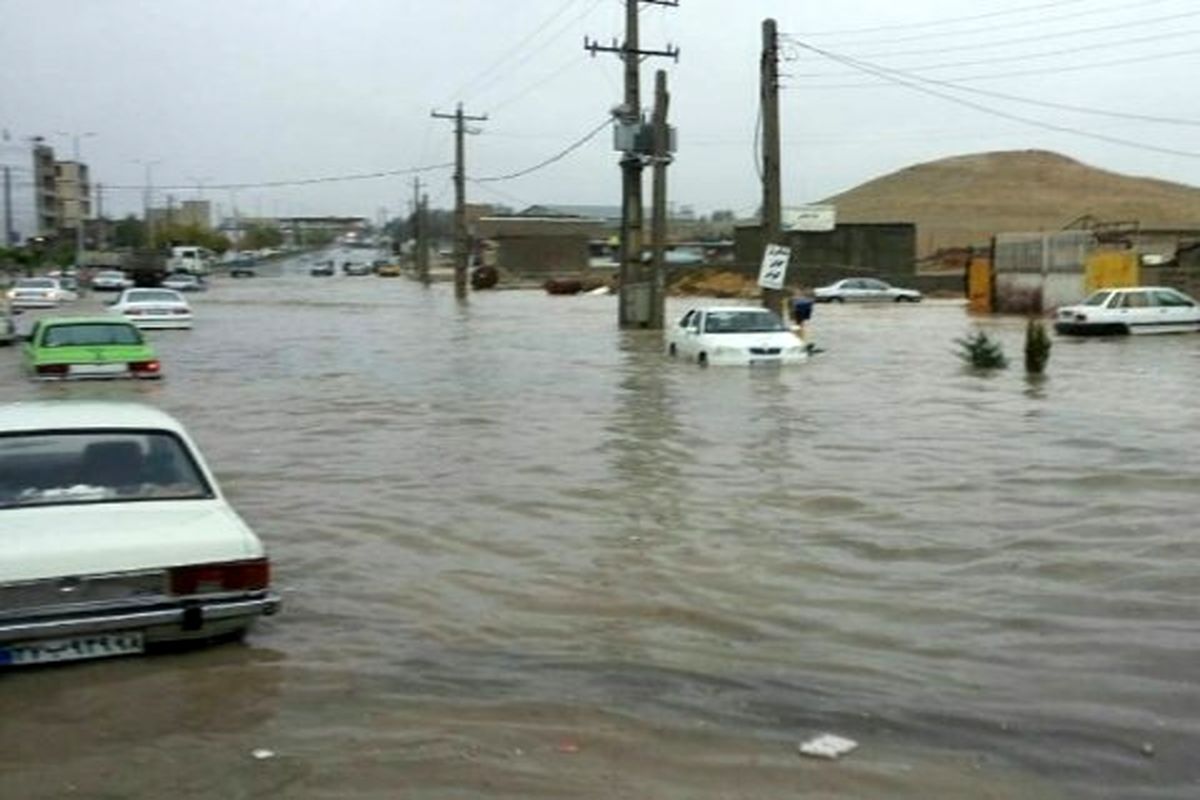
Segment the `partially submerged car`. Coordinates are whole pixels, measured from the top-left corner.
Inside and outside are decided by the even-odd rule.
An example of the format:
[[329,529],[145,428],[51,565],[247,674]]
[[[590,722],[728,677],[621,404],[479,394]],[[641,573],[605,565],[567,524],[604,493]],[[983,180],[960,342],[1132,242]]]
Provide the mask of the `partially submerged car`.
[[144,329],[187,329],[192,327],[193,315],[189,304],[180,292],[166,288],[134,288],[125,290],[119,298],[108,308],[115,313],[120,314],[139,328]]
[[1173,288],[1157,286],[1097,290],[1077,305],[1059,307],[1053,324],[1057,333],[1064,335],[1091,336],[1194,332],[1200,331],[1200,304],[1193,298]]
[[0,405],[0,518],[4,532],[5,557],[0,560],[0,666],[19,666],[140,653],[155,643],[233,638],[242,635],[258,617],[275,613],[280,601],[270,589],[270,564],[261,541],[229,505],[190,438],[178,422],[159,410],[136,404],[58,401]]
[[207,290],[207,286],[201,277],[197,274],[182,272],[178,272],[170,275],[162,281],[162,287],[164,288],[182,292],[199,292]]
[[62,303],[75,301],[79,298],[76,293],[64,287],[60,279],[52,277],[20,277],[6,295],[12,308],[54,308]]
[[813,293],[816,302],[921,302],[922,293],[916,290],[894,287],[884,281],[874,278],[859,277],[843,279],[827,286],[816,288]]
[[40,319],[33,324],[24,347],[25,369],[31,377],[42,380],[111,379],[122,378],[156,379],[161,377],[161,365],[154,350],[135,326],[123,319],[102,316],[98,317],[69,317]]
[[760,365],[801,363],[808,358],[810,348],[774,312],[764,308],[748,306],[723,306],[689,310],[668,333],[667,354],[696,361],[699,365]]
[[90,282],[91,290],[99,292],[111,292],[120,291],[132,287],[135,283],[121,270],[104,270],[94,274]]

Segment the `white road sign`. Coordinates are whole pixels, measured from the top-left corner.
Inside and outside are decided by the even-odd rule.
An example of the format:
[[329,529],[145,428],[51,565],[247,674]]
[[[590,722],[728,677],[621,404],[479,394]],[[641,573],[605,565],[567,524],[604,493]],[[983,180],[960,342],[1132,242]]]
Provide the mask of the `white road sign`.
[[783,290],[790,257],[790,247],[768,244],[766,248],[758,279],[758,285],[763,288],[778,290]]
[[828,204],[814,204],[783,209],[783,225],[786,230],[813,232],[825,232],[834,230],[836,226],[836,207]]

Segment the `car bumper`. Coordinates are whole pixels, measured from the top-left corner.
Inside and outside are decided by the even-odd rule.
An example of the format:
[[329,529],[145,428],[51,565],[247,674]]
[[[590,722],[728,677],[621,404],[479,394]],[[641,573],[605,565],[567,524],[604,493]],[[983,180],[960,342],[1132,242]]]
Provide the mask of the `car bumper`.
[[1130,332],[1126,324],[1115,322],[1084,322],[1061,320],[1054,323],[1056,333],[1069,336],[1104,336],[1125,335]]
[[140,609],[127,608],[70,615],[0,622],[0,644],[16,644],[112,632],[141,631],[147,643],[198,640],[220,637],[244,629],[260,616],[269,616],[277,613],[281,605],[279,597],[272,592],[259,597],[190,602],[186,601],[169,606]]
[[188,329],[192,328],[192,317],[157,317],[135,316],[126,316],[125,318],[136,327],[141,330]]
[[15,298],[10,301],[10,307],[14,309],[57,308],[60,302],[52,299]]
[[733,354],[709,354],[708,363],[714,366],[775,366],[799,364],[807,360],[807,353],[771,355],[755,355],[747,353],[737,353]]

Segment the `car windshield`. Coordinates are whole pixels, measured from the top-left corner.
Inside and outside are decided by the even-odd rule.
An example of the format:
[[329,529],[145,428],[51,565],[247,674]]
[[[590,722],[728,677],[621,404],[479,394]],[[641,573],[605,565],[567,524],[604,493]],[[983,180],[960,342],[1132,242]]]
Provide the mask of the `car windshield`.
[[1108,291],[1098,291],[1087,297],[1081,304],[1087,306],[1103,306],[1105,304],[1112,293]]
[[43,278],[22,278],[17,281],[16,288],[53,288],[57,285],[53,279]]
[[127,303],[178,303],[182,301],[179,295],[172,291],[150,290],[144,290],[128,293],[123,300]]
[[751,309],[732,311],[711,311],[706,314],[703,330],[707,333],[747,333],[781,331],[786,329],[778,316],[767,309]]
[[55,324],[47,326],[41,339],[41,346],[49,348],[72,346],[138,345],[143,343],[142,336],[133,325],[126,323],[115,323],[97,322],[95,323]]
[[0,508],[130,501],[196,499],[213,497],[213,492],[183,443],[174,434],[164,431],[96,431],[40,432],[0,435]]

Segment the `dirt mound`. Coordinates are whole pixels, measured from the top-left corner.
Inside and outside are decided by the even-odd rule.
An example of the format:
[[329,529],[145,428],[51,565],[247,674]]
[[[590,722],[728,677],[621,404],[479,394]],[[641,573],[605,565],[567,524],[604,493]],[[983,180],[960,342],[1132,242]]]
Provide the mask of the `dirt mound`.
[[996,232],[1056,231],[1087,215],[1103,221],[1138,221],[1142,228],[1200,228],[1200,188],[1154,179],[1128,176],[1095,168],[1054,152],[1030,150],[997,152],[959,156],[912,166],[869,182],[823,201],[837,205],[838,222],[876,223],[912,221],[918,225],[918,250],[922,257],[943,248],[985,245]]
[[731,272],[712,269],[703,269],[685,275],[671,284],[668,290],[669,294],[677,296],[700,296],[722,298],[754,298],[759,296],[760,291],[755,278]]

